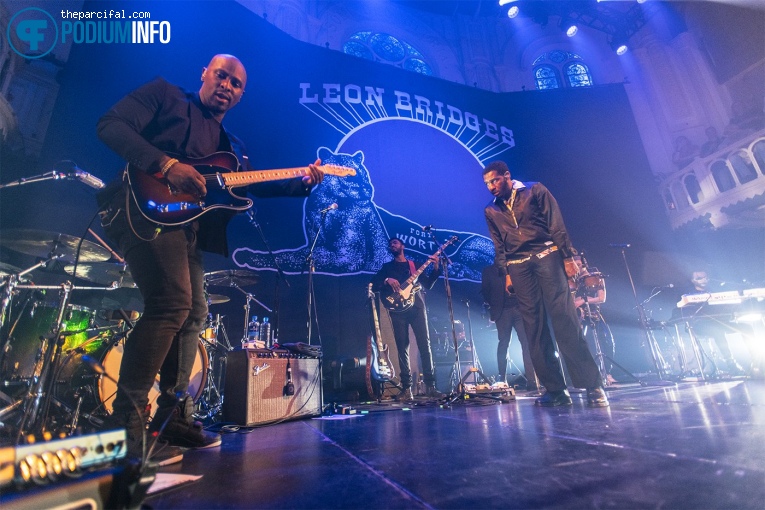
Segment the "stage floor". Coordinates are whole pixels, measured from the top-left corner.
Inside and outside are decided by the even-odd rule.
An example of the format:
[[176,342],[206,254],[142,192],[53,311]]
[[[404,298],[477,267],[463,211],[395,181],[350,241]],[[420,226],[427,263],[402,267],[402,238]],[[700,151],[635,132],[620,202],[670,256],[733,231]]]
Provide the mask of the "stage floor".
[[583,395],[575,395],[572,408],[535,408],[532,396],[520,391],[514,403],[488,405],[459,403],[448,409],[425,401],[408,409],[393,405],[358,406],[368,414],[304,420],[224,434],[222,447],[187,452],[182,463],[162,469],[161,473],[202,474],[202,478],[149,496],[144,503],[155,509],[202,508],[265,508],[288,509],[317,508],[683,508],[761,508],[765,499],[765,381],[744,380],[708,383],[685,382],[669,387],[644,387],[627,385],[608,390],[611,408],[587,409]]

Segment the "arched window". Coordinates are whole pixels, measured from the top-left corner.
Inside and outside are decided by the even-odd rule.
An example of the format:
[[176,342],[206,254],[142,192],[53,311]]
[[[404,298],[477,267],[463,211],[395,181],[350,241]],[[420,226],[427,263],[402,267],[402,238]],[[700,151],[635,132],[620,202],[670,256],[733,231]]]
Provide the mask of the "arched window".
[[[582,61],[582,57],[577,54],[560,50],[554,50],[543,54],[536,58],[532,65],[536,87],[541,90],[561,88],[565,86],[570,87],[591,87],[593,83],[588,66]],[[559,77],[565,76],[565,84]]]
[[765,175],[765,140],[760,140],[752,146],[752,151],[755,161],[759,168],[761,174]]
[[698,204],[704,198],[703,193],[696,177],[694,174],[689,174],[682,180],[688,193],[690,199],[692,204]]
[[557,71],[554,67],[547,65],[541,65],[535,71],[535,78],[537,89],[541,90],[554,89],[560,88],[561,86]]
[[391,35],[383,33],[376,33],[368,31],[354,33],[343,46],[343,52],[352,55],[369,60],[394,65],[401,68],[429,76],[433,75],[432,69],[418,50],[409,44]]
[[577,62],[565,65],[565,73],[570,87],[588,87],[593,85],[590,77],[588,68],[584,63]]
[[735,181],[732,176],[728,167],[724,161],[718,160],[711,165],[711,172],[714,180],[720,193],[733,189],[736,185]]
[[743,184],[751,181],[758,177],[748,152],[742,149],[730,155],[729,160],[737,176],[740,183]]

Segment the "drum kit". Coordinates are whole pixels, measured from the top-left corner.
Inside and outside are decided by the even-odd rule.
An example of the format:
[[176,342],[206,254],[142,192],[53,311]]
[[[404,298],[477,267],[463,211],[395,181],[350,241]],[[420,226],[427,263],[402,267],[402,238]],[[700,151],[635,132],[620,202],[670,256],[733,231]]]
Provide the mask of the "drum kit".
[[[0,252],[14,261],[36,259],[35,263],[23,270],[12,263],[0,262],[0,440],[17,443],[27,435],[68,435],[84,428],[98,428],[111,412],[125,340],[141,312],[123,308],[121,304],[141,302],[135,284],[125,264],[110,261],[115,254],[109,247],[69,235],[39,230],[15,229],[0,231]],[[197,419],[212,418],[222,411],[226,356],[232,349],[220,314],[210,314],[202,332],[188,390],[196,404]],[[255,297],[241,289],[260,281],[253,271],[227,270],[207,273],[205,277],[206,286],[234,287],[247,296],[246,312]],[[208,294],[208,304],[212,306],[228,302],[230,297],[219,294]],[[159,395],[158,379],[150,394],[151,410],[156,411],[155,401]],[[108,376],[100,375],[99,363]]]

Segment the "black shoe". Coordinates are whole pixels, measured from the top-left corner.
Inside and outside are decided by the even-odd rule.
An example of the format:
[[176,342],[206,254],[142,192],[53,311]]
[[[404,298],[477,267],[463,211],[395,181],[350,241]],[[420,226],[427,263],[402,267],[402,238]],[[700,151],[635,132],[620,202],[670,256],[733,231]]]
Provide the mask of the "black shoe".
[[161,466],[165,466],[181,462],[183,458],[183,450],[159,440],[150,453],[149,451],[154,440],[146,430],[144,418],[136,413],[130,413],[124,415],[112,414],[105,419],[101,430],[126,429],[126,450],[125,463],[135,462],[139,464],[144,464],[144,455],[148,455],[147,461],[151,461]]
[[181,462],[183,458],[183,449],[169,444],[160,440],[155,446],[148,459],[149,461],[157,463],[160,466],[166,466]]
[[535,404],[539,406],[546,407],[568,406],[572,404],[572,400],[568,391],[565,388],[564,390],[554,391],[548,391],[541,397],[535,400]]
[[396,394],[395,399],[399,401],[410,402],[414,400],[414,397],[411,388],[403,388],[401,392],[397,395]]
[[174,407],[169,409],[158,409],[149,427],[150,432],[159,432],[160,441],[166,441],[169,445],[177,447],[202,449],[215,447],[221,445],[222,440],[219,434],[206,431],[201,423],[193,420],[193,400],[188,395]]
[[587,405],[590,407],[608,407],[609,403],[608,399],[603,387],[596,387],[587,389]]

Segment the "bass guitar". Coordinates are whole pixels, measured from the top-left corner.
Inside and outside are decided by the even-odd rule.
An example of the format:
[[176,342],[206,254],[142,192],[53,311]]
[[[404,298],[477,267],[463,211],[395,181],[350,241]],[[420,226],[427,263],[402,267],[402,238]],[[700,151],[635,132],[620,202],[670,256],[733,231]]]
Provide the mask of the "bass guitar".
[[[383,305],[392,313],[404,312],[412,307],[414,303],[416,294],[421,290],[421,286],[417,281],[422,272],[433,262],[430,258],[419,267],[406,281],[401,284],[398,292],[391,291],[382,301]],[[448,240],[431,256],[437,257],[450,245],[458,241],[457,236],[453,236]]]
[[383,344],[377,310],[375,293],[372,290],[371,282],[368,287],[368,295],[370,306],[372,311],[373,327],[373,337],[370,342],[371,346],[371,350],[370,363],[366,366],[371,367],[370,374],[376,381],[384,382],[392,380],[395,376],[394,369],[390,361],[388,345]]
[[[129,185],[133,201],[145,218],[160,225],[171,226],[182,225],[198,218],[207,212],[218,209],[240,212],[249,209],[253,204],[252,200],[237,195],[231,190],[252,184],[301,177],[309,174],[309,167],[301,167],[255,171],[246,171],[238,172],[239,162],[234,154],[226,152],[217,152],[203,158],[177,158],[180,163],[191,165],[205,178],[208,194],[201,198],[178,190],[160,173],[150,174],[130,164],[126,165],[125,176]],[[356,175],[356,169],[334,165],[321,165],[317,167],[325,174],[341,177]]]

